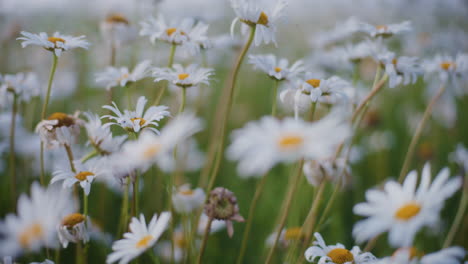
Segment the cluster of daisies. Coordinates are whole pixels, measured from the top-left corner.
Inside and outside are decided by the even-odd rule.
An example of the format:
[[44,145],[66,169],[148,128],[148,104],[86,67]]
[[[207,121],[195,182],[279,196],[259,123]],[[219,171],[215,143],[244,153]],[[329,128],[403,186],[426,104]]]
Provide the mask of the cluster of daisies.
[[[265,180],[280,164],[293,167],[273,231],[266,239],[266,263],[272,263],[282,250],[285,263],[384,264],[442,264],[461,263],[465,255],[465,248],[450,245],[464,215],[467,192],[462,176],[452,176],[448,168],[442,169],[433,180],[429,163],[424,166],[419,180],[417,171],[407,172],[414,150],[434,106],[448,100],[452,102],[468,93],[468,54],[440,55],[430,58],[406,56],[395,49],[401,35],[414,30],[410,21],[394,24],[374,25],[352,18],[331,30],[318,33],[312,44],[315,48],[310,56],[291,62],[272,54],[248,54],[252,45],[277,44],[276,37],[280,22],[285,20],[286,0],[272,1],[230,0],[236,17],[231,24],[231,48],[243,45],[229,81],[221,93],[207,155],[198,147],[197,137],[207,126],[199,116],[199,106],[206,103],[206,88],[214,85],[215,69],[192,62],[212,49],[221,46],[219,38],[208,37],[208,23],[190,18],[166,20],[162,14],[143,20],[137,28],[122,14],[112,13],[99,25],[109,49],[109,63],[94,73],[95,84],[106,92],[106,101],[99,102],[100,111],[50,112],[49,101],[57,88],[57,67],[72,49],[93,49],[85,36],[20,32],[21,47],[38,46],[50,52],[52,60],[48,82],[41,81],[38,73],[28,72],[0,75],[0,108],[10,111],[0,119],[10,130],[0,129],[0,152],[8,152],[8,180],[12,211],[0,223],[0,254],[6,264],[45,252],[46,264],[54,263],[48,249],[55,249],[55,263],[59,262],[60,251],[74,244],[78,263],[88,263],[91,239],[113,250],[107,255],[106,263],[129,263],[136,259],[155,262],[207,263],[204,254],[210,235],[225,228],[231,238],[234,234],[234,222],[246,222],[236,263],[244,263],[252,232],[252,219],[258,218],[256,206],[264,191]],[[319,232],[330,213],[336,193],[351,186],[355,177],[351,168],[357,152],[356,139],[362,120],[368,118],[370,104],[384,88],[408,87],[418,82],[425,82],[431,100],[415,131],[398,181],[389,180],[365,193],[366,201],[355,205],[352,212],[363,218],[354,225],[352,235],[357,244],[368,243],[364,251],[357,245],[349,249],[342,244],[328,245]],[[264,100],[272,109],[258,120],[248,122],[242,127],[229,132],[227,123],[236,109],[233,103],[237,90],[242,88],[235,84],[243,61],[252,69],[259,71],[271,81],[271,97]],[[238,176],[258,182],[248,215],[241,214],[236,195],[225,187],[214,187],[224,155],[231,162],[235,162]],[[117,67],[117,56],[139,36],[148,38],[153,45],[163,43],[169,48],[166,65],[158,65],[149,58],[132,67]],[[116,213],[117,230],[111,235],[98,225],[92,209],[98,183],[119,196],[121,203]],[[288,220],[303,175],[316,192],[308,213],[301,226],[287,227]],[[166,197],[163,211],[145,216],[140,195],[154,182],[157,173],[167,178],[159,189]],[[443,248],[426,254],[416,243],[418,234],[432,235],[423,228],[440,229],[441,235],[450,227]],[[455,221],[443,228],[441,215],[445,202],[460,190],[464,193]],[[468,151],[460,144],[450,158],[466,176],[468,172]],[[361,81],[361,67],[367,63],[373,64],[374,80],[370,90],[361,89],[369,82]],[[19,156],[34,165],[39,180],[22,177]],[[375,256],[372,252],[373,245],[385,238],[394,253],[390,256]],[[185,173],[201,171],[199,184],[193,188]],[[24,107],[43,101],[40,119]],[[148,95],[140,88],[150,78],[155,91]],[[246,42],[241,45],[235,33],[237,23]],[[187,57],[189,62],[177,61],[177,54]],[[376,136],[376,144],[384,145],[382,137]],[[329,194],[324,191],[329,185],[335,190]],[[16,194],[25,190],[30,188],[30,194]],[[34,134],[25,127],[34,127]]]

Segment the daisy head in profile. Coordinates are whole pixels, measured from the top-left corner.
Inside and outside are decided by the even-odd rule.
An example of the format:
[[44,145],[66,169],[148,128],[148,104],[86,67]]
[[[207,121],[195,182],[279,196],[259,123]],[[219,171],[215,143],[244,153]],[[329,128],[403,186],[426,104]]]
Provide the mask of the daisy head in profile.
[[109,41],[113,45],[120,46],[127,43],[132,40],[136,38],[137,34],[136,28],[132,25],[127,17],[122,14],[118,13],[111,13],[105,17],[105,19],[101,22],[100,27],[102,33],[105,39]]
[[385,52],[377,55],[378,62],[384,65],[385,72],[389,77],[389,87],[393,88],[399,85],[407,85],[411,83],[414,84],[419,76],[424,72],[418,58],[414,57],[408,57],[404,56],[398,57],[392,52]]
[[417,179],[417,172],[413,171],[408,174],[402,185],[392,180],[386,183],[383,190],[372,189],[366,192],[367,202],[356,204],[353,210],[355,214],[367,217],[366,219],[360,221],[354,226],[353,235],[359,243],[370,239],[381,233],[388,231],[388,236],[390,245],[395,246],[408,247],[412,245],[415,235],[422,227],[429,226],[435,226],[439,220],[439,214],[443,207],[444,201],[454,194],[461,187],[462,181],[460,177],[456,177],[449,179],[449,169],[445,168],[440,171],[431,184],[431,178],[430,165],[426,164],[423,169],[421,181],[417,189],[416,187]]
[[327,79],[323,78],[322,79],[314,78],[314,74],[310,73],[306,73],[305,80],[301,83],[302,87],[301,90],[310,94],[310,98],[312,102],[317,102],[329,104],[335,104],[339,102],[348,101],[349,98],[347,97],[346,90],[352,89],[351,84],[343,79],[337,76],[333,76]]
[[36,126],[35,131],[40,135],[41,141],[45,143],[46,147],[50,149],[59,147],[60,146],[70,146],[75,143],[79,135],[80,131],[80,127],[84,122],[78,118],[78,113],[73,115],[69,115],[64,113],[57,112],[50,115],[47,119],[43,120]]
[[201,84],[209,84],[210,78],[214,73],[214,70],[210,68],[202,68],[195,64],[192,64],[186,67],[179,64],[175,64],[172,68],[154,68],[153,71],[152,76],[155,77],[155,83],[163,80],[167,80],[171,85],[176,86],[182,88],[186,88],[195,87]]
[[285,0],[278,0],[273,4],[269,1],[236,0],[231,0],[231,5],[237,17],[233,21],[231,25],[231,35],[234,35],[235,26],[239,21],[242,22],[241,31],[244,35],[248,32],[248,28],[255,28],[255,32],[254,41],[256,46],[263,44],[276,43],[276,39],[275,35],[277,30],[277,24],[285,17],[284,12],[288,2]]
[[131,71],[126,67],[122,67],[118,68],[114,67],[109,67],[105,69],[105,71],[96,74],[96,82],[104,87],[108,90],[112,89],[111,88],[119,86],[124,87],[130,83],[136,82],[149,76],[150,71],[151,60],[145,60],[140,63]]
[[79,243],[81,240],[85,243],[89,241],[89,234],[87,230],[86,225],[87,218],[85,215],[78,213],[74,213],[64,216],[60,224],[57,228],[58,233],[58,237],[63,248],[67,248],[70,242],[75,243]]
[[173,204],[176,212],[184,214],[188,214],[199,208],[204,204],[205,200],[205,195],[204,191],[200,188],[190,189],[190,185],[184,184],[177,189],[173,194],[172,199]]
[[374,38],[386,38],[390,37],[394,35],[400,34],[408,32],[412,30],[412,26],[410,21],[405,21],[403,22],[394,24],[382,25],[372,25],[367,23],[361,22],[359,26],[359,31],[364,33]]
[[136,258],[147,250],[152,250],[153,247],[167,228],[171,218],[171,214],[168,212],[162,212],[158,217],[156,213],[147,225],[144,215],[142,213],[139,218],[133,217],[129,226],[129,232],[125,233],[123,239],[114,242],[112,246],[113,252],[107,256],[106,263],[111,263],[118,262],[121,264],[126,264]]
[[253,65],[255,69],[259,69],[265,73],[271,78],[278,81],[288,80],[289,81],[294,80],[299,75],[304,72],[304,66],[302,60],[297,61],[291,65],[289,65],[289,61],[283,58],[278,60],[275,55],[271,54],[264,55],[249,55],[249,63]]
[[84,35],[77,37],[66,35],[56,32],[51,36],[44,32],[37,34],[22,31],[21,34],[22,36],[16,39],[23,41],[21,44],[23,48],[29,45],[35,45],[40,46],[49,51],[53,52],[55,56],[60,57],[63,51],[66,51],[78,48],[88,49],[90,44],[86,40]]
[[113,136],[110,127],[103,125],[100,117],[96,114],[89,112],[85,112],[84,114],[88,120],[84,124],[87,133],[88,139],[89,144],[101,155],[109,155],[118,151],[123,143],[127,139],[127,135]]
[[362,252],[358,246],[354,246],[351,250],[347,250],[344,245],[339,243],[335,245],[327,245],[324,240],[322,236],[318,233],[313,233],[316,239],[313,246],[307,249],[305,253],[305,257],[308,262],[313,262],[317,259],[319,260],[318,263],[329,264],[360,264],[373,263],[378,259],[370,253],[366,252]]
[[455,80],[459,78],[467,80],[468,74],[468,53],[460,53],[455,56],[453,56],[438,54],[432,59],[427,60],[424,62],[424,66],[427,78],[431,75],[437,75],[442,82],[446,82],[450,79]]
[[145,111],[145,107],[147,100],[143,95],[138,99],[135,111],[126,110],[122,113],[114,102],[112,102],[112,106],[108,105],[102,107],[111,111],[116,115],[105,115],[100,118],[106,118],[110,120],[110,122],[106,124],[106,126],[117,125],[130,132],[138,133],[143,129],[147,128],[158,134],[159,132],[155,127],[159,126],[158,122],[164,118],[170,115],[168,107],[164,106],[151,106]]

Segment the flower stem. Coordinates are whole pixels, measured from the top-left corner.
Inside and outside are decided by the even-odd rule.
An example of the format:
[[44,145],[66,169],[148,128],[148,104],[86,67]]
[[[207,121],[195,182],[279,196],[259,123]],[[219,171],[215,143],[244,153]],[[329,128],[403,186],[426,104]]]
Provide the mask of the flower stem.
[[211,228],[211,224],[213,220],[214,219],[210,217],[208,221],[205,229],[203,238],[201,246],[200,251],[197,262],[199,264],[203,263],[202,262],[203,255],[205,250],[209,235]]
[[322,200],[324,191],[325,190],[326,180],[322,180],[322,181],[319,186],[313,202],[309,212],[304,222],[302,229],[305,235],[304,244],[304,245],[308,245],[310,241],[316,225],[315,225],[317,221],[316,222],[317,214],[321,200]]
[[182,88],[182,99],[179,109],[179,114],[183,112],[185,108],[186,100],[186,88]]
[[258,201],[262,193],[265,186],[267,175],[266,173],[265,175],[263,175],[261,180],[258,182],[253,199],[252,199],[249,211],[248,216],[247,222],[245,227],[241,247],[237,261],[238,264],[241,264],[243,260],[245,253],[248,241],[250,231]]
[[[85,217],[86,220],[88,213],[88,197],[85,192],[83,188],[83,214]],[[85,219],[85,223],[86,225],[86,221]]]
[[408,171],[410,164],[412,158],[418,142],[427,121],[432,113],[433,108],[446,89],[446,85],[444,82],[434,97],[432,98],[425,111],[422,118],[419,123],[410,143],[398,180],[400,183],[404,180],[405,176]]
[[368,103],[374,98],[374,96],[380,92],[388,78],[388,76],[386,73],[373,87],[373,88],[371,91],[363,100],[358,106],[353,113],[351,121],[354,123],[356,119],[361,111],[366,105]]
[[126,183],[124,187],[124,191],[122,203],[120,220],[119,227],[119,232],[118,237],[120,237],[125,231],[127,223],[128,213],[128,197],[130,182],[130,176],[127,176],[127,178]]
[[149,250],[149,255],[151,258],[153,263],[156,264],[160,264],[160,262],[158,258],[155,254],[153,249],[149,249],[148,252]]
[[138,216],[139,214],[139,174],[137,170],[135,173],[135,178],[133,184],[133,216]]
[[14,92],[13,95],[13,102],[11,119],[10,136],[10,152],[9,163],[11,191],[12,205],[13,210],[15,210],[16,204],[16,181],[15,148],[15,135],[16,119],[17,111],[18,105],[17,107],[18,100],[17,96]]
[[282,209],[280,222],[274,242],[269,251],[267,258],[265,262],[267,264],[271,263],[273,256],[278,244],[279,239],[286,222],[286,220],[290,210],[294,194],[295,194],[301,178],[302,174],[302,170],[304,163],[303,158],[299,163],[296,174],[292,180],[291,179],[289,190],[286,198],[284,201],[284,206]]
[[315,114],[317,105],[317,102],[313,102],[311,106],[311,109],[309,115],[309,121],[311,121],[311,123],[314,119]]
[[276,116],[277,110],[277,97],[279,82],[276,78],[274,81],[273,91],[272,104],[272,116]]
[[65,149],[67,153],[68,158],[71,170],[75,173],[76,173],[76,169],[73,162],[74,158],[72,150],[70,146],[66,145],[64,145]]
[[[174,61],[175,54],[177,46],[176,44],[172,44],[169,57],[167,68],[172,68]],[[161,87],[160,91],[157,96],[153,104],[154,105],[158,105],[160,102],[167,88],[168,84],[166,84]]]
[[443,248],[447,248],[451,245],[459,227],[464,217],[466,208],[468,204],[468,172],[465,176],[463,191],[463,192],[459,207],[456,214],[455,219],[451,227],[449,232],[443,245]]

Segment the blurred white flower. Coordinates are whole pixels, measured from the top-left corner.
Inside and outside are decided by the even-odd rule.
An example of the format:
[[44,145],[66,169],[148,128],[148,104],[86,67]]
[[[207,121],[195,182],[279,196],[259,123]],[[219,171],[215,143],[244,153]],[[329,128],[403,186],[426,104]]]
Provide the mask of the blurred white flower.
[[63,35],[58,32],[56,32],[50,37],[44,32],[37,34],[22,31],[21,34],[23,36],[16,39],[24,41],[21,44],[23,48],[29,45],[37,45],[42,47],[49,51],[53,52],[59,58],[62,52],[77,48],[81,48],[88,49],[90,44],[86,41],[84,35],[77,37],[67,35]]
[[187,140],[177,145],[175,149],[177,153],[176,158],[172,153],[168,153],[160,156],[157,162],[160,169],[165,172],[172,172],[176,170],[185,171],[195,171],[199,169],[203,166],[205,158],[204,153],[199,150],[195,139],[190,138]]
[[126,110],[122,113],[114,102],[111,103],[114,106],[106,105],[102,107],[113,112],[117,116],[107,115],[100,117],[112,120],[103,126],[117,125],[128,131],[138,133],[145,128],[149,129],[157,134],[160,132],[155,128],[160,125],[157,123],[165,117],[170,115],[168,107],[164,106],[151,106],[145,112],[144,110],[147,100],[143,95],[138,99],[135,111]]
[[337,76],[333,76],[327,79],[317,79],[311,78],[314,74],[306,73],[305,80],[302,84],[302,90],[310,93],[310,97],[313,102],[318,102],[330,104],[335,104],[341,102],[345,102],[349,100],[346,95],[345,90],[352,87],[350,83],[344,80]]
[[461,247],[451,247],[443,249],[439,251],[426,254],[417,250],[413,247],[408,248],[401,248],[396,251],[391,257],[386,257],[375,262],[375,264],[461,264],[465,255],[465,250]]
[[406,247],[411,245],[415,236],[419,229],[425,226],[435,226],[439,220],[439,214],[442,209],[445,200],[451,196],[460,188],[462,181],[460,177],[449,179],[449,172],[448,168],[443,168],[435,178],[432,184],[430,182],[431,176],[430,165],[426,164],[423,169],[421,183],[416,191],[417,175],[416,171],[410,172],[402,185],[394,181],[390,181],[385,184],[383,191],[375,189],[369,190],[366,193],[367,202],[358,204],[354,206],[354,213],[369,218],[359,221],[354,227],[353,234],[358,243],[368,240],[385,231],[389,231],[389,243],[393,246],[401,246]]
[[410,21],[405,21],[397,24],[379,25],[375,26],[367,23],[361,22],[359,26],[359,31],[363,32],[367,34],[372,37],[384,37],[384,38],[393,36],[394,35],[408,32],[412,30],[412,25]]
[[465,148],[463,144],[459,143],[460,144],[457,144],[456,150],[452,153],[450,154],[449,159],[453,162],[454,162],[459,166],[464,169],[465,174],[467,171],[468,173],[468,149]]
[[192,190],[188,184],[182,185],[173,192],[172,199],[173,205],[176,212],[184,214],[188,214],[199,208],[204,204],[205,200],[205,195],[204,191],[200,188],[195,188],[197,189]]
[[57,228],[58,233],[58,237],[63,248],[67,248],[70,242],[74,243],[78,243],[82,240],[86,244],[89,240],[89,234],[86,228],[86,222],[90,221],[83,215],[79,213],[73,213],[68,215],[63,218],[61,223]]
[[[304,233],[302,231],[301,227],[293,227],[289,228],[284,228],[281,232],[278,242],[277,246],[281,247],[282,248],[286,248],[293,243],[299,241],[303,238]],[[266,242],[266,246],[271,247],[274,245],[275,240],[277,236],[277,232],[274,232],[267,237]]]
[[243,34],[247,34],[249,27],[256,27],[256,30],[254,40],[255,45],[258,46],[263,43],[267,44],[272,43],[276,44],[276,39],[277,23],[284,19],[284,10],[287,5],[287,0],[277,0],[275,4],[268,1],[235,0],[231,0],[231,5],[237,17],[233,21],[231,25],[231,35],[234,35],[235,26],[238,21],[242,22],[241,31]]
[[[204,213],[203,212],[200,216],[199,223],[197,228],[197,232],[199,235],[203,235],[204,234],[209,220],[208,216]],[[221,220],[213,219],[211,224],[210,233],[211,234],[215,233],[225,228],[226,228],[226,222],[223,220]]]
[[438,78],[443,82],[447,82],[450,80],[455,83],[453,91],[455,95],[464,95],[468,92],[466,89],[464,90],[458,84],[458,79],[466,81],[468,78],[468,53],[459,53],[454,57],[446,55],[442,55],[438,54],[432,59],[424,62],[424,66],[426,73],[426,78],[432,75],[438,75]]
[[17,96],[18,101],[26,102],[30,102],[31,98],[40,95],[40,89],[41,85],[38,78],[36,74],[31,72],[27,73],[7,74],[0,77],[0,90],[5,90],[6,92],[10,92],[15,96]]
[[35,130],[39,135],[42,141],[48,149],[52,149],[61,146],[70,146],[76,142],[80,132],[80,125],[82,125],[82,120],[78,119],[77,114],[72,116],[64,113],[56,112],[51,115],[46,119],[41,121],[36,127]]
[[128,67],[119,67],[121,68],[110,67],[106,68],[105,71],[96,74],[96,82],[100,85],[104,86],[108,90],[112,89],[111,88],[119,86],[124,87],[129,83],[138,81],[144,78],[149,76],[149,73],[151,62],[150,60],[145,60],[140,62],[130,73]]
[[414,84],[417,80],[418,76],[422,74],[423,70],[421,65],[416,57],[407,57],[403,56],[398,58],[396,56],[393,52],[387,52],[382,54],[378,55],[378,60],[383,64],[385,68],[385,72],[389,77],[389,87],[393,88],[401,84],[406,85],[410,84],[410,83]]
[[130,232],[124,233],[124,238],[113,243],[112,248],[113,252],[107,256],[106,263],[113,263],[119,261],[120,264],[126,264],[143,253],[147,250],[152,248],[159,239],[163,232],[166,230],[171,219],[171,214],[168,212],[162,212],[159,217],[155,214],[147,225],[143,214],[141,214],[139,219],[133,217],[129,226]]
[[303,61],[300,60],[289,66],[289,61],[286,59],[277,59],[275,55],[271,54],[264,55],[249,55],[249,63],[254,65],[254,68],[259,69],[266,73],[269,76],[274,79],[279,81],[286,80],[292,80],[304,71]]
[[304,164],[303,171],[306,178],[309,183],[314,186],[318,186],[323,181],[329,181],[334,183],[343,186],[347,183],[351,174],[351,168],[346,162],[344,158],[327,158],[325,159],[308,161]]
[[317,259],[319,259],[318,263],[329,264],[370,264],[375,262],[378,259],[369,252],[362,252],[358,246],[354,246],[351,250],[347,250],[344,245],[339,243],[335,245],[327,245],[324,240],[320,234],[316,232],[314,235],[316,239],[313,246],[307,249],[305,253],[305,257],[308,262],[313,262]]
[[109,41],[112,45],[121,46],[133,40],[137,37],[137,29],[131,25],[128,19],[124,15],[117,13],[112,13],[106,17],[104,21],[101,22],[100,27],[105,39]]
[[201,84],[209,84],[210,77],[214,74],[214,70],[210,68],[202,68],[195,64],[192,64],[186,67],[179,64],[175,64],[170,68],[153,68],[152,76],[155,77],[155,83],[166,79],[171,84],[183,88],[187,88],[197,86]]
[[319,32],[310,38],[310,42],[314,47],[319,48],[323,48],[331,45],[345,40],[349,38],[359,30],[359,26],[361,22],[355,17],[352,17],[343,22],[338,22],[334,28],[329,30]]
[[127,139],[127,135],[122,135],[113,137],[109,126],[103,125],[101,120],[97,114],[87,112],[83,114],[87,117],[88,121],[83,124],[87,132],[89,143],[102,155],[108,155],[115,152],[119,150],[124,141]]

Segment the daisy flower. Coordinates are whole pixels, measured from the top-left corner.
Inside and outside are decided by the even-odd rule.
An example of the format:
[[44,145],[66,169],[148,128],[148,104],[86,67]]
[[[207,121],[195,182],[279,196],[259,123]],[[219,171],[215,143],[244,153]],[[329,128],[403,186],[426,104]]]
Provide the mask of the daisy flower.
[[188,214],[199,208],[204,204],[205,200],[205,195],[204,191],[200,188],[195,188],[197,189],[192,190],[188,184],[184,184],[175,191],[172,196],[172,201],[176,212],[184,214]]
[[188,18],[181,20],[174,20],[167,23],[165,19],[161,14],[156,18],[150,18],[146,21],[140,23],[142,28],[140,32],[140,36],[149,36],[151,42],[155,43],[156,40],[166,42],[170,44],[179,46],[194,55],[199,52],[201,47],[207,39],[206,35],[207,27],[205,24],[196,24],[195,20]]
[[460,247],[454,247],[446,248],[436,252],[425,254],[412,247],[408,248],[401,248],[396,251],[393,256],[384,258],[377,261],[376,264],[458,264],[462,263],[462,261],[466,253],[464,249]]
[[73,212],[77,209],[70,192],[52,185],[45,189],[36,182],[32,184],[30,197],[24,194],[19,197],[17,211],[17,215],[9,214],[6,216],[5,220],[0,222],[0,232],[2,235],[0,239],[0,255],[18,256],[23,252],[37,252],[43,247],[56,248],[58,245],[56,228],[60,223],[64,216]]
[[265,55],[249,55],[249,63],[254,65],[254,68],[259,69],[266,73],[269,76],[274,79],[279,81],[286,80],[292,80],[304,71],[303,63],[301,60],[297,61],[289,67],[289,63],[287,59],[278,59],[272,54]]
[[450,79],[456,79],[457,77],[466,78],[468,77],[468,54],[464,53],[459,53],[454,57],[446,55],[436,55],[433,59],[425,61],[424,66],[427,76],[434,74],[439,75],[439,79],[444,82],[448,81]]
[[113,153],[119,150],[124,141],[127,139],[127,135],[124,135],[113,137],[109,126],[103,125],[100,117],[96,114],[87,112],[83,114],[87,117],[88,121],[83,124],[87,132],[89,143],[102,155],[108,155]]
[[320,234],[316,232],[314,235],[316,239],[313,246],[307,249],[305,253],[305,257],[308,262],[312,262],[318,258],[320,264],[355,264],[374,263],[377,259],[370,253],[366,252],[362,252],[358,246],[354,246],[351,250],[347,250],[344,245],[339,243],[335,245],[327,245],[324,240]]
[[[186,253],[187,248],[191,243],[184,237],[183,230],[179,229],[175,229],[173,234],[172,241],[168,240],[159,242],[156,246],[156,251],[158,254],[164,261],[169,262],[172,260],[176,263],[182,262]],[[174,247],[173,250],[173,259],[172,256],[172,243]],[[199,241],[195,241],[195,246],[200,246],[196,243]]]
[[83,189],[85,194],[89,195],[90,190],[93,180],[97,177],[106,177],[110,175],[107,169],[103,168],[102,164],[94,160],[90,160],[84,164],[80,162],[74,162],[76,170],[75,172],[68,170],[58,170],[53,173],[53,177],[51,180],[51,184],[59,181],[63,181],[63,188],[72,188],[77,182]]
[[293,111],[295,119],[299,119],[299,114],[305,112],[309,110],[312,104],[309,91],[296,88],[298,87],[302,88],[302,81],[297,81],[297,85],[294,88],[288,87],[281,90],[279,98],[281,102],[283,107],[287,110]]
[[284,10],[287,5],[287,0],[277,0],[275,4],[272,4],[268,1],[258,2],[260,1],[242,0],[231,0],[231,5],[237,17],[233,21],[231,25],[231,35],[234,35],[235,26],[239,21],[243,23],[241,26],[241,32],[246,35],[249,27],[256,27],[256,30],[254,38],[255,45],[258,46],[262,44],[276,43],[275,35],[277,30],[277,23],[284,18]]
[[3,76],[0,75],[0,90],[5,90],[12,93],[15,96],[21,101],[26,102],[30,101],[32,97],[38,96],[40,93],[40,89],[41,85],[37,76],[35,73],[19,73],[15,74],[7,74]]
[[56,148],[60,146],[70,146],[76,142],[79,135],[80,129],[80,125],[82,125],[82,120],[78,119],[77,114],[72,116],[64,113],[56,112],[49,116],[46,120],[42,120],[35,128],[36,133],[39,133],[42,142],[44,142],[46,147],[50,149]]
[[228,158],[239,161],[238,170],[242,177],[257,176],[261,176],[278,163],[283,162],[289,163],[297,161],[301,159],[315,159],[326,156],[330,156],[334,153],[334,148],[350,134],[350,130],[349,125],[340,121],[340,118],[333,114],[319,121],[312,123],[286,118],[281,121],[270,116],[265,117],[258,121],[248,123],[244,128],[234,131],[231,136],[232,142],[227,151]]
[[89,236],[88,232],[86,228],[86,216],[79,213],[73,213],[65,216],[59,226],[57,227],[59,240],[63,247],[63,248],[67,248],[70,242],[75,243],[79,243],[77,242],[82,241],[86,244],[89,240]]
[[[295,241],[299,241],[303,238],[304,234],[302,231],[301,227],[293,227],[289,228],[286,228],[282,230],[279,238],[278,245],[282,248],[286,248],[292,243]],[[268,236],[266,240],[266,245],[271,248],[274,244],[275,240],[277,236],[277,232],[274,232]]]
[[360,30],[358,31],[365,33],[374,38],[378,37],[382,37],[385,38],[390,37],[394,35],[408,32],[412,30],[412,26],[410,21],[405,21],[397,24],[379,25],[375,26],[367,23],[361,22],[359,26]]
[[105,39],[109,41],[112,45],[120,46],[136,38],[137,34],[137,30],[133,27],[128,19],[124,15],[117,13],[112,13],[107,16],[104,21],[100,24],[100,28],[103,35]]
[[198,147],[196,140],[190,137],[189,139],[181,143],[176,146],[175,151],[178,153],[175,158],[172,153],[168,153],[159,157],[157,163],[160,169],[165,172],[172,172],[176,170],[189,172],[190,171],[197,171],[204,165],[205,155]]
[[145,112],[144,110],[147,100],[144,96],[140,96],[137,102],[135,111],[124,110],[123,114],[114,102],[112,102],[113,106],[107,105],[102,107],[111,111],[117,116],[107,115],[101,116],[112,121],[108,123],[104,126],[117,125],[128,131],[132,132],[139,133],[142,129],[147,128],[158,134],[159,132],[156,128],[159,124],[157,123],[165,117],[170,115],[169,111],[167,106],[151,106]]
[[155,214],[147,225],[143,214],[140,214],[140,218],[133,217],[129,226],[130,232],[124,233],[124,238],[113,243],[112,248],[113,252],[107,256],[106,263],[113,263],[119,261],[120,264],[126,264],[140,255],[149,249],[151,249],[158,240],[164,231],[166,230],[171,219],[171,214],[168,212],[162,212],[159,217]]
[[214,70],[210,68],[202,68],[195,64],[192,64],[187,67],[183,67],[183,66],[179,64],[175,64],[172,68],[154,68],[153,71],[152,76],[155,77],[155,82],[166,80],[173,85],[183,88],[187,88],[197,86],[201,84],[209,84],[210,77],[214,74]]
[[127,67],[114,68],[116,67],[109,67],[104,71],[100,73],[96,74],[96,82],[101,85],[102,85],[108,90],[112,89],[111,88],[119,86],[124,87],[129,83],[136,82],[144,78],[149,76],[149,68],[151,64],[151,60],[146,60],[139,63],[131,73]]
[[341,186],[344,186],[351,174],[351,168],[347,163],[344,158],[324,158],[326,159],[313,160],[305,162],[303,169],[304,174],[307,180],[311,185],[318,187],[322,181],[329,181],[335,183],[340,183]]
[[90,44],[86,41],[84,35],[77,37],[67,35],[63,35],[56,31],[50,38],[46,33],[42,32],[38,34],[29,33],[29,32],[22,31],[21,33],[22,37],[17,38],[17,40],[22,40],[21,46],[24,48],[29,45],[37,45],[42,47],[49,51],[53,52],[55,56],[60,57],[62,52],[77,48],[81,48],[88,49]]
[[152,165],[158,162],[160,158],[170,153],[174,150],[175,146],[183,142],[202,129],[202,121],[191,114],[182,114],[167,123],[159,135],[146,132],[141,134],[137,140],[132,141],[128,141],[122,146],[122,150],[114,157],[114,165],[121,167],[122,172],[138,169],[145,171]]
[[345,90],[352,87],[350,83],[336,76],[333,76],[327,79],[319,79],[311,78],[313,75],[309,73],[306,76],[305,81],[301,83],[302,87],[301,89],[306,93],[309,92],[312,102],[318,102],[330,104],[335,104],[341,101],[347,101],[348,99]]
[[353,233],[358,243],[368,240],[385,231],[389,231],[389,241],[392,246],[401,246],[406,247],[411,245],[418,230],[425,226],[435,226],[439,220],[439,214],[443,206],[445,200],[452,196],[460,187],[463,180],[459,177],[449,179],[449,172],[448,168],[442,169],[431,184],[430,181],[431,176],[430,165],[426,164],[423,169],[421,181],[416,191],[417,171],[410,172],[402,185],[394,181],[390,181],[385,184],[383,191],[375,189],[366,191],[366,197],[368,202],[356,204],[353,210],[355,214],[368,217],[367,219],[360,221],[354,226]]
[[385,53],[378,55],[378,60],[383,64],[385,69],[385,73],[389,76],[389,87],[393,88],[401,84],[406,85],[412,83],[414,84],[417,80],[418,76],[422,74],[423,72],[421,65],[416,57],[406,57],[404,56],[397,58],[393,52],[385,52]]
[[349,38],[354,34],[358,32],[360,23],[362,23],[354,17],[352,17],[345,21],[337,23],[333,29],[320,32],[314,34],[314,36],[310,38],[310,42],[314,47],[321,48],[326,47]]

